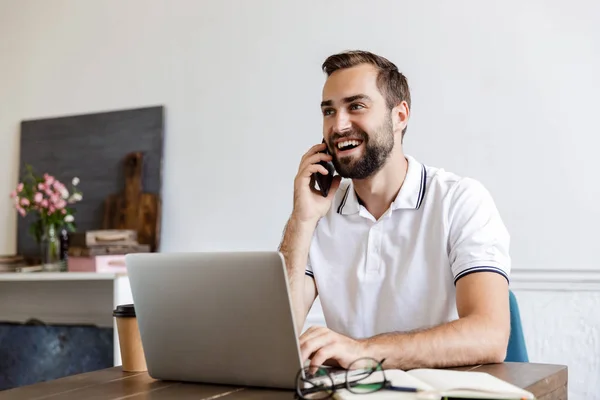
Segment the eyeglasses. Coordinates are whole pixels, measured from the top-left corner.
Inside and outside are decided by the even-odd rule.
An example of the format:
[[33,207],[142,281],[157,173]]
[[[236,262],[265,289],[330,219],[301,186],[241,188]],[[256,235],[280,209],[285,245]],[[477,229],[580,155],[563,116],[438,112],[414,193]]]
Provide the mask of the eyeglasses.
[[[417,388],[398,387],[394,386],[386,379],[384,370],[382,366],[385,359],[378,361],[372,358],[362,358],[355,361],[346,369],[342,371],[341,377],[335,372],[329,367],[320,367],[308,366],[301,369],[296,376],[296,394],[295,398],[305,400],[318,400],[329,399],[335,394],[336,390],[345,389],[354,394],[367,394],[376,392],[383,389],[389,390],[409,392],[417,392]],[[343,379],[343,383],[338,383],[341,378]]]

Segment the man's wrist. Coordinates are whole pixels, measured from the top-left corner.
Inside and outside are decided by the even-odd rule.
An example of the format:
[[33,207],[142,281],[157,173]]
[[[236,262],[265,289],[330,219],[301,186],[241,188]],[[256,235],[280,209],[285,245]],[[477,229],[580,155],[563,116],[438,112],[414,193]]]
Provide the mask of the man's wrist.
[[299,218],[296,214],[292,212],[291,221],[295,228],[297,232],[303,235],[308,235],[312,236],[312,234],[316,228],[319,218],[315,219],[305,220]]
[[310,228],[311,227],[315,227],[318,222],[320,218],[321,217],[315,217],[307,219],[308,218],[301,218],[298,211],[294,208],[292,211],[291,215],[291,219],[296,223],[304,227]]
[[361,345],[363,357],[366,357],[376,359],[380,362],[379,354],[379,350],[377,344],[374,339],[375,338],[365,338],[367,339],[363,339],[359,340],[360,345]]
[[316,224],[311,221],[301,221],[293,212],[286,226],[283,240],[279,248],[279,250],[284,256],[288,273],[295,276],[304,275],[307,262],[307,258],[309,250]]
[[380,335],[360,340],[363,351],[364,357],[368,357],[380,361],[384,359],[386,360],[385,364],[388,366],[391,360],[397,358],[403,345],[405,337],[401,333],[389,334]]

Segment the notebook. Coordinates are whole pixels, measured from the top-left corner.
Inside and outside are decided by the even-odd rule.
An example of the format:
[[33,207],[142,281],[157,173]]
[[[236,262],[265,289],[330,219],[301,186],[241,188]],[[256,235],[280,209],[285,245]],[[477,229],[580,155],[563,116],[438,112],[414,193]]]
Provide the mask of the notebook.
[[[471,371],[459,371],[440,369],[415,369],[410,371],[394,370],[384,370],[385,376],[394,386],[411,387],[418,389],[418,393],[409,393],[383,389],[371,394],[355,394],[345,389],[338,390],[333,398],[344,400],[351,399],[359,400],[368,398],[407,400],[415,399],[432,400],[442,399],[446,397],[470,399],[493,399],[512,400],[535,399],[533,394],[487,373]],[[382,382],[383,371],[376,371],[360,383]]]

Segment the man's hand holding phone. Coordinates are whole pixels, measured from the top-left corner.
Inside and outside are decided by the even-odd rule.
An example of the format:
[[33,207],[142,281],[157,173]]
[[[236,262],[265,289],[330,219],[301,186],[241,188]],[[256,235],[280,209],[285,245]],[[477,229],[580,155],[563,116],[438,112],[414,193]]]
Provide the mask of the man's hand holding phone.
[[[317,173],[324,174],[318,179],[326,183],[326,177],[330,176],[330,171],[319,162],[329,163],[332,158],[326,151],[327,147],[325,143],[321,143],[310,148],[302,157],[294,183],[293,211],[284,231],[283,238],[279,248],[285,259],[296,326],[299,334],[302,328],[309,310],[317,294],[316,284],[313,278],[305,275],[310,245],[314,231],[318,222],[329,210],[336,192],[339,187],[341,179],[339,175],[334,177],[326,197],[319,191],[312,187]],[[335,169],[331,168],[333,174]]]
[[317,190],[313,188],[314,178],[313,174],[320,173],[326,176],[332,174],[329,170],[319,163],[320,161],[327,162],[331,161],[332,157],[326,152],[327,148],[325,143],[321,143],[310,148],[302,157],[294,185],[294,198],[293,215],[299,222],[303,223],[316,224],[320,218],[326,214],[330,208],[335,193],[339,186],[341,179],[339,175],[334,177],[328,192],[327,197],[325,197]]

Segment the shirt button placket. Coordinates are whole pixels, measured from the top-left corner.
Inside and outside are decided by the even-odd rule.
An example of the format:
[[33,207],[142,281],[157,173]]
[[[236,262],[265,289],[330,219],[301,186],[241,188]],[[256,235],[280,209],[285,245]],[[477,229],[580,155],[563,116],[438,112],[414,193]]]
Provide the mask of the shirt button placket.
[[369,234],[368,253],[367,270],[367,274],[373,274],[378,272],[380,268],[381,260],[380,251],[381,253],[381,223],[377,223],[371,227]]

